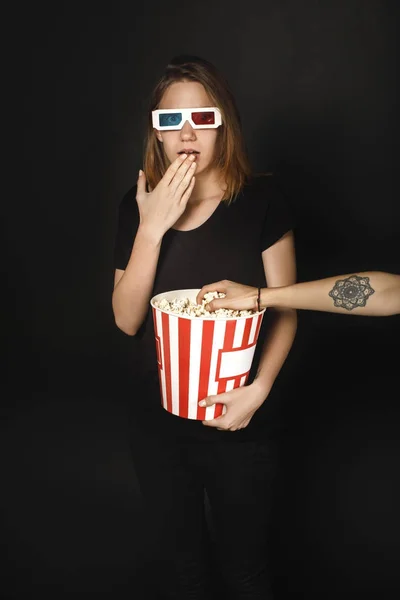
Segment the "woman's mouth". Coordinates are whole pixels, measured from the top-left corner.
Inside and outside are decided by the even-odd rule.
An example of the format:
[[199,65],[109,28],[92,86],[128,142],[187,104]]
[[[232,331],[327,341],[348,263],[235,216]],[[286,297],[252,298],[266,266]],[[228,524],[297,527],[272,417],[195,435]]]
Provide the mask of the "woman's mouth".
[[184,149],[180,151],[179,150],[178,155],[185,153],[188,155],[194,155],[194,160],[197,161],[200,154],[200,152],[196,150],[192,149]]

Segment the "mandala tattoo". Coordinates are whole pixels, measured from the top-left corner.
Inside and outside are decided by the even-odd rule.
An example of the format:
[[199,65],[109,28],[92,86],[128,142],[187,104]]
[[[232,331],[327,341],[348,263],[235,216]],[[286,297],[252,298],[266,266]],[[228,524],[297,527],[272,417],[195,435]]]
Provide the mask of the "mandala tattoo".
[[343,308],[349,311],[357,307],[364,307],[370,295],[371,295],[376,291],[369,285],[369,277],[362,277],[354,275],[345,279],[337,281],[332,289],[329,293],[329,296],[333,299],[335,307]]

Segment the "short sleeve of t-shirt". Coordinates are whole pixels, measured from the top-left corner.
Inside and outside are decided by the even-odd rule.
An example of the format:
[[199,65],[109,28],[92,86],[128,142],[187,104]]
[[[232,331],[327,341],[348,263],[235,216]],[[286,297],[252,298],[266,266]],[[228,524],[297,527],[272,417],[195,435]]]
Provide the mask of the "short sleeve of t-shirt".
[[265,250],[276,243],[283,235],[295,227],[294,217],[286,197],[278,183],[275,176],[268,176],[263,178],[263,192],[265,195],[265,200],[268,204],[266,211],[261,237],[261,251]]
[[117,226],[115,239],[114,252],[114,268],[117,269],[125,270],[130,258],[134,240],[139,224],[139,212],[136,200],[136,185],[125,194],[120,203],[118,210]]

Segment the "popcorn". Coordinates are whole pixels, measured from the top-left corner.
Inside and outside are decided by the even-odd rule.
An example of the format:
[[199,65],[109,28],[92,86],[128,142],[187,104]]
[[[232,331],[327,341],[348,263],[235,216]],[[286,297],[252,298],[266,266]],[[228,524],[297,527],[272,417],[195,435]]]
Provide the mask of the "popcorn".
[[224,298],[227,294],[215,292],[209,292],[204,295],[204,297],[200,306],[188,298],[176,299],[169,301],[164,298],[154,302],[154,306],[164,311],[180,315],[204,318],[214,318],[241,317],[253,315],[256,311],[248,310],[240,310],[226,309],[222,308],[215,311],[209,311],[205,309],[205,305],[215,298]]

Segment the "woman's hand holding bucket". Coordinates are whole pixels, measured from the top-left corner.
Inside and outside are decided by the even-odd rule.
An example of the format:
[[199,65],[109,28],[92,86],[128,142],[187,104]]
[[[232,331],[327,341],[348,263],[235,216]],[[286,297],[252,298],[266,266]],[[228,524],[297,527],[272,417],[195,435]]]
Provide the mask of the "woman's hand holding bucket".
[[199,402],[199,405],[208,407],[218,403],[225,405],[227,411],[220,416],[214,419],[202,421],[204,426],[215,427],[220,430],[229,431],[234,431],[245,428],[250,422],[254,414],[263,403],[267,397],[265,391],[264,392],[254,384],[237,388],[224,393],[208,397]]

